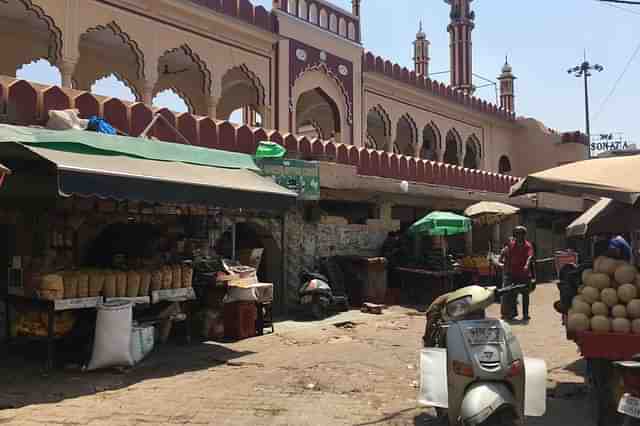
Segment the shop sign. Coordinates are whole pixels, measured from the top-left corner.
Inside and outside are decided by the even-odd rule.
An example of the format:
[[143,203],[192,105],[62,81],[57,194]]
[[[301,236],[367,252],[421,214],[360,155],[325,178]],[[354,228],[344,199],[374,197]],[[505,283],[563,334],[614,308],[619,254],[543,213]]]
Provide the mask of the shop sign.
[[271,178],[280,185],[288,189],[297,193],[300,200],[320,200],[320,174],[318,162],[288,159],[261,159],[257,161],[262,170],[262,174]]

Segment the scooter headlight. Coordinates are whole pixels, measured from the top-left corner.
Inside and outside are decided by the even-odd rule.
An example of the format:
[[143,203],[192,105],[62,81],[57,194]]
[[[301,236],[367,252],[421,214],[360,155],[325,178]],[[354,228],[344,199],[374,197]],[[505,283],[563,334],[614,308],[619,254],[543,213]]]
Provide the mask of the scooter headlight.
[[457,299],[447,304],[447,312],[450,317],[454,318],[458,318],[467,315],[469,306],[471,305],[472,300],[472,296],[465,296],[465,297]]

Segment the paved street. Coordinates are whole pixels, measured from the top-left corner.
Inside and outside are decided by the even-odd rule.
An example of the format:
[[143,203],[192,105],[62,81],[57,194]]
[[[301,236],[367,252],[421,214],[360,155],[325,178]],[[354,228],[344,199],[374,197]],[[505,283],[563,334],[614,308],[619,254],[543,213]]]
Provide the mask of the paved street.
[[[60,371],[46,377],[21,372],[10,363],[1,366],[0,407],[0,424],[21,425],[133,425],[138,424],[171,425],[177,424],[248,425],[434,425],[428,409],[416,407],[417,355],[424,324],[423,315],[404,308],[392,308],[382,316],[348,313],[320,324],[289,322],[279,324],[276,334],[226,345],[204,344],[187,347],[166,347],[129,373]],[[579,359],[575,346],[564,338],[559,319],[550,306],[557,294],[555,285],[540,286],[534,295],[531,324],[513,326],[527,355],[546,359],[550,370],[548,413],[544,418],[528,420],[530,425],[589,425],[587,405],[582,394]],[[352,321],[337,328],[334,323]]]

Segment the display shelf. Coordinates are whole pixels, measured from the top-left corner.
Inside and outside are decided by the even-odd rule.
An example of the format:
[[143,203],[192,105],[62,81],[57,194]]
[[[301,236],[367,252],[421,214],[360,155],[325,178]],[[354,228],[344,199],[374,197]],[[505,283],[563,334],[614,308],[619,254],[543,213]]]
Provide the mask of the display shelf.
[[193,287],[185,287],[187,288],[171,289],[159,290],[151,292],[151,303],[155,304],[162,302],[180,302],[192,300],[196,299],[195,291],[194,291]]
[[149,296],[140,296],[136,297],[117,297],[105,298],[105,303],[109,302],[122,301],[130,302],[134,304],[135,305],[141,305],[150,304],[151,302],[151,297]]

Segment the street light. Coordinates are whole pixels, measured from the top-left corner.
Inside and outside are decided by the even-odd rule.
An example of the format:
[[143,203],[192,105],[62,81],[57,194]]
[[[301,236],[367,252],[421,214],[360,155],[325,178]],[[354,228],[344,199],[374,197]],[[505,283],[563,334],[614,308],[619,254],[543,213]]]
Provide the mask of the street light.
[[588,82],[588,78],[592,76],[592,71],[602,72],[604,69],[603,65],[589,63],[586,58],[586,52],[585,55],[585,60],[579,65],[569,69],[567,74],[574,74],[578,78],[584,78],[585,106],[585,113],[586,129],[587,141],[589,152],[589,157],[591,157],[591,143],[590,122],[589,105]]

